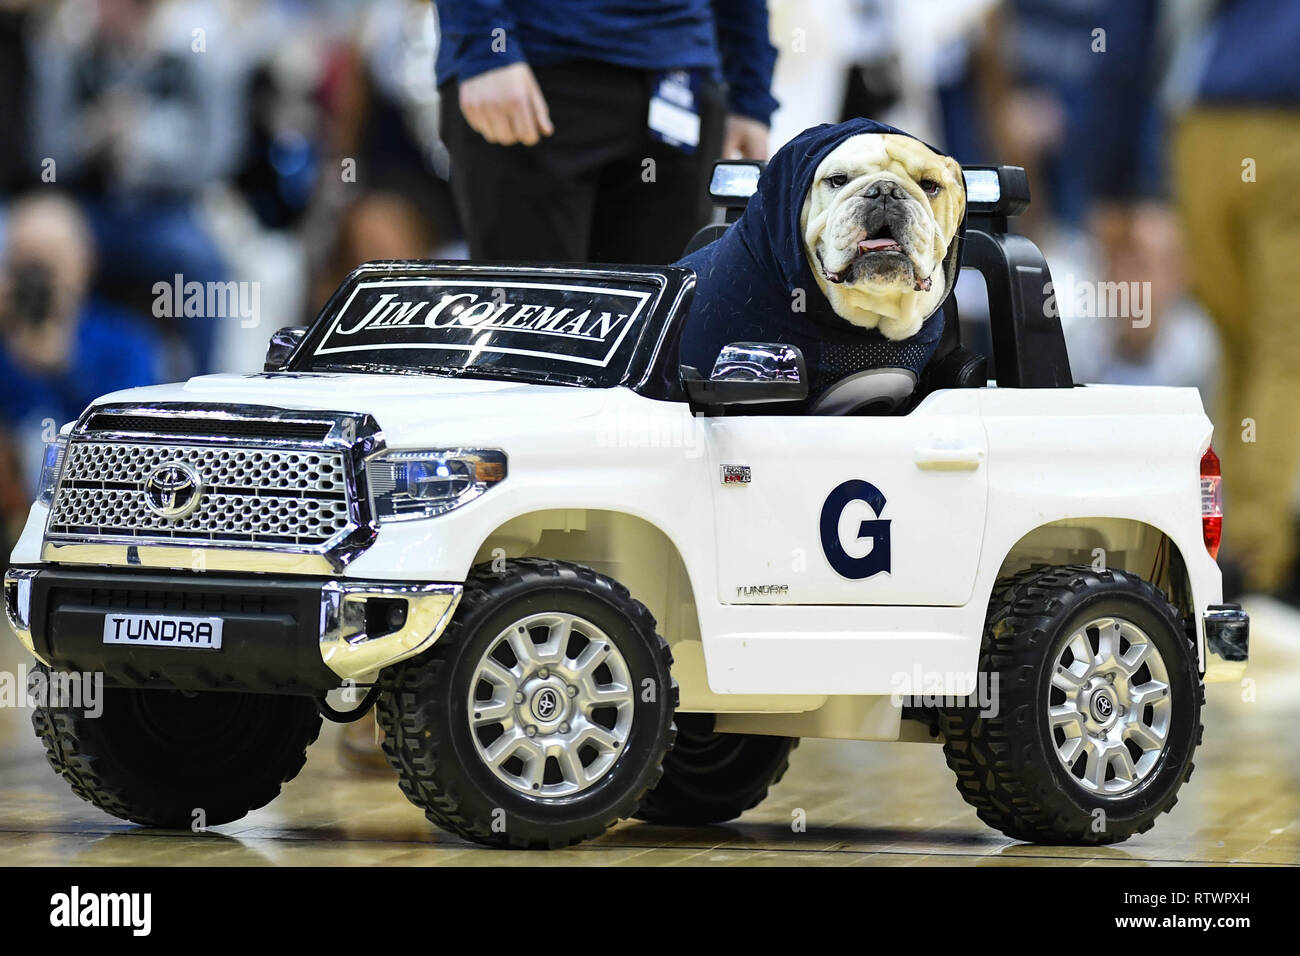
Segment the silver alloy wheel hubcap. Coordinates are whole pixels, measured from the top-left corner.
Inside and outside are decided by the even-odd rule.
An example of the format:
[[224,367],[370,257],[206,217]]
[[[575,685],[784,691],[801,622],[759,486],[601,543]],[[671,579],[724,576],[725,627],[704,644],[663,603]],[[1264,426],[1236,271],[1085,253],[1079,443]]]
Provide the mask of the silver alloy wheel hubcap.
[[1104,796],[1121,796],[1136,787],[1151,773],[1167,745],[1173,704],[1168,672],[1159,650],[1142,629],[1122,618],[1106,617],[1090,621],[1072,633],[1057,656],[1046,700],[1049,730],[1060,763],[1085,789]]
[[493,638],[478,664],[469,688],[468,710],[471,734],[481,759],[497,778],[516,790],[538,797],[566,797],[587,789],[604,777],[616,762],[628,739],[634,712],[634,690],[627,662],[606,634],[590,622],[565,612],[532,614],[510,625]]

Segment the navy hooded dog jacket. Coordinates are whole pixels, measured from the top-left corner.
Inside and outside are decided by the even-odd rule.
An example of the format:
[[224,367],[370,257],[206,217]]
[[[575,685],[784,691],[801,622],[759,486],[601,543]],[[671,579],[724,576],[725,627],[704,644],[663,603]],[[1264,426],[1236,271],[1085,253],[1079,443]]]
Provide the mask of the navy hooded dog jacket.
[[[699,282],[680,342],[680,360],[708,376],[721,349],[731,342],[776,342],[800,347],[807,363],[810,392],[804,408],[812,408],[821,394],[843,378],[871,369],[902,369],[919,376],[936,349],[943,327],[942,306],[929,316],[914,337],[899,341],[890,340],[877,330],[857,327],[837,315],[819,287],[808,264],[799,222],[804,200],[819,164],[837,144],[863,132],[911,135],[876,121],[858,119],[847,122],[810,128],[778,150],[760,176],[757,189],[743,214],[720,238],[676,263],[694,270]],[[944,264],[945,290],[949,295],[957,275],[964,218]]]

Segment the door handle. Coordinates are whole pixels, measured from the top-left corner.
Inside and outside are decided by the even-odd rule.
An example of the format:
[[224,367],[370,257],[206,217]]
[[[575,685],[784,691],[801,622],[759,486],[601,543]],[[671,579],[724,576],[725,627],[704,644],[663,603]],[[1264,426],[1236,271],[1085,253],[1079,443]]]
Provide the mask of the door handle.
[[972,471],[978,469],[985,456],[983,449],[967,447],[948,448],[932,447],[916,448],[915,461],[918,468],[929,471]]

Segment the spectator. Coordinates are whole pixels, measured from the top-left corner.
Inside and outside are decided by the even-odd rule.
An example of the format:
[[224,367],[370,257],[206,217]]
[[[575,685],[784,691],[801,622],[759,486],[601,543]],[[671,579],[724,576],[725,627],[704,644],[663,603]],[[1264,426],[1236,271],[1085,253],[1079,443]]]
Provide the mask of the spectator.
[[[58,8],[35,43],[35,131],[38,160],[53,159],[58,182],[86,199],[106,281],[118,298],[143,304],[156,281],[171,281],[176,274],[201,283],[225,281],[227,266],[196,209],[202,188],[229,175],[239,154],[243,93],[237,44],[222,48],[216,7],[202,2],[162,3],[157,0],[70,0]],[[184,330],[198,371],[208,369],[215,330],[207,317],[195,317]]]
[[1085,185],[1091,200],[1089,223],[1104,281],[1121,285],[1131,309],[1126,314],[1077,316],[1067,328],[1073,370],[1079,381],[1199,387],[1207,402],[1212,392],[1218,346],[1211,321],[1188,293],[1182,239],[1171,202],[1164,146],[1164,123],[1156,91],[1169,52],[1160,41],[1169,32],[1161,27],[1161,0],[1099,0],[1088,48],[1096,50],[1087,84],[1086,111],[1077,141],[1091,146],[1083,152],[1089,176]]
[[1094,0],[1007,0],[990,19],[985,41],[993,49],[978,53],[980,91],[988,109],[986,118],[998,160],[1024,166],[1029,173],[1034,200],[1018,227],[1031,234],[1046,232],[1037,224],[1049,219],[1052,226],[1072,230],[1083,229],[1088,203],[1086,162],[1091,152],[1077,135],[1089,111],[1089,83],[1099,63],[1091,35],[1099,12]]
[[400,196],[385,191],[369,191],[357,198],[340,216],[330,258],[326,268],[317,278],[313,301],[316,310],[323,306],[346,277],[361,263],[373,260],[423,258],[429,255],[432,243],[427,222],[410,203]]
[[28,117],[31,68],[25,41],[35,6],[34,0],[0,0],[0,129],[5,130],[6,146],[0,153],[0,205],[5,197],[39,181],[30,161],[29,152],[30,123]]
[[0,405],[12,430],[13,452],[30,497],[34,497],[44,443],[60,425],[76,418],[93,399],[107,392],[157,382],[158,349],[143,325],[135,317],[87,295],[94,268],[94,244],[84,216],[72,201],[53,194],[19,199],[11,208],[0,270]]
[[1220,399],[1215,446],[1221,458],[1230,518],[1225,526],[1224,552],[1242,564],[1247,589],[1275,593],[1285,583],[1296,553],[1292,505],[1300,454],[1300,432],[1294,425],[1295,408],[1300,404],[1300,319],[1293,295],[1300,253],[1300,192],[1295,187],[1300,171],[1300,57],[1300,3],[1265,0],[1227,0],[1213,8],[1202,29],[1189,38],[1171,73],[1171,94],[1187,106],[1179,118],[1172,143],[1176,183],[1195,290],[1219,329],[1222,352]]
[[442,40],[437,62],[445,141],[452,160],[452,184],[467,230],[471,254],[475,258],[647,262],[673,262],[708,215],[707,179],[716,156],[766,158],[768,127],[776,103],[768,92],[776,53],[769,41],[766,0],[634,0],[616,5],[562,0],[437,0]]
[[[1119,301],[1129,305],[1128,311],[1110,315],[1105,308],[1106,294],[1098,293],[1094,315],[1075,314],[1065,328],[1075,381],[1132,385],[1157,385],[1199,388],[1207,404],[1213,396],[1218,350],[1214,327],[1205,312],[1188,293],[1177,219],[1166,203],[1149,199],[1127,203],[1110,199],[1094,217],[1102,280],[1125,290]],[[1053,273],[1064,298],[1071,276]],[[1071,307],[1068,302],[1062,302],[1062,312]]]

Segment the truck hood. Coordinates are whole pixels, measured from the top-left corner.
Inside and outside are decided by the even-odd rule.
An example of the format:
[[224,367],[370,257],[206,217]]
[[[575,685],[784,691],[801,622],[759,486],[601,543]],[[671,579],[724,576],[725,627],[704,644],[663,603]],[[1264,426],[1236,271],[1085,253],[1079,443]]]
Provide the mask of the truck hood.
[[426,437],[431,423],[481,423],[509,421],[532,432],[541,423],[579,419],[598,414],[608,400],[608,389],[424,376],[295,372],[205,375],[180,383],[123,390],[99,398],[93,405],[164,402],[262,405],[295,410],[307,409],[367,413],[373,415],[393,443],[401,443],[405,434]]

